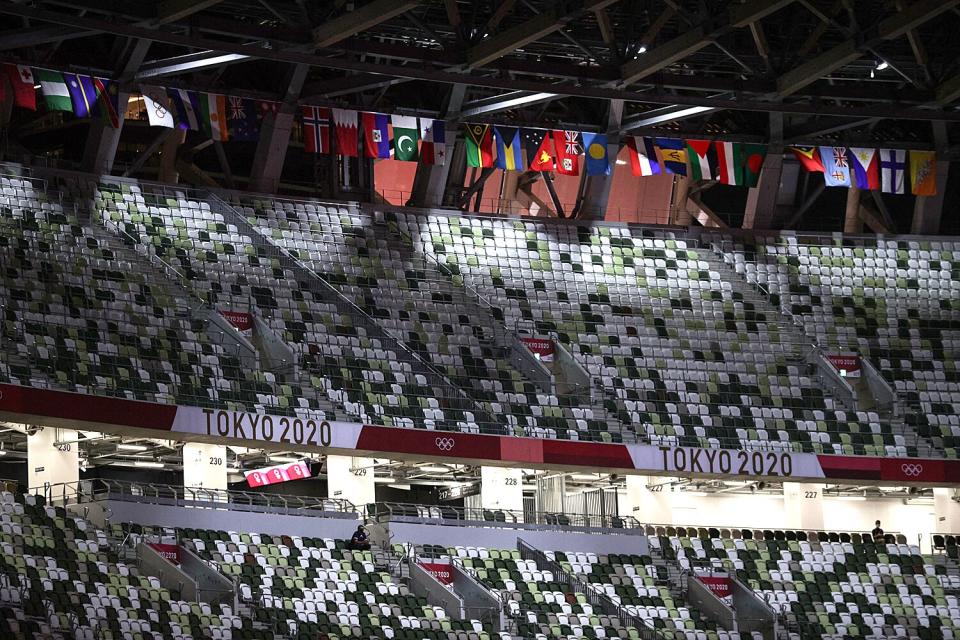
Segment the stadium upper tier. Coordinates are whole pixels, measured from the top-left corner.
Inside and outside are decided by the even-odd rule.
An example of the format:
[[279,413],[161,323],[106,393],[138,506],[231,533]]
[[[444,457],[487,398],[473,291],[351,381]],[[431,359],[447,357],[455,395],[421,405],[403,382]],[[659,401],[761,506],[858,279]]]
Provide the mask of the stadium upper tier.
[[[3,177],[2,232],[4,341],[0,377],[13,382],[164,402],[284,414],[308,414],[384,425],[542,437],[874,455],[917,455],[917,435],[891,412],[858,410],[833,396],[808,363],[811,349],[861,352],[896,386],[902,407],[917,407],[920,432],[952,456],[960,426],[951,403],[958,391],[952,358],[952,317],[960,312],[960,272],[952,269],[951,241],[925,243],[814,237],[807,245],[792,237],[755,237],[746,244],[669,229],[600,223],[481,217],[231,194],[228,198],[136,182],[74,180],[54,190],[40,180]],[[203,309],[252,311],[296,353],[296,367],[278,373],[244,366],[227,345],[211,340],[198,312]],[[553,338],[591,379],[587,389],[545,388],[511,359],[510,345],[520,335]]]

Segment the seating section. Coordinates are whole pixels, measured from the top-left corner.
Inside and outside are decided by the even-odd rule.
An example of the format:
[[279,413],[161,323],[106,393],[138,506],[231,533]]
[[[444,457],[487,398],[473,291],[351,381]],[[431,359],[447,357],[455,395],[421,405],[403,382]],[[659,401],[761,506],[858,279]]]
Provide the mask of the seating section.
[[[649,630],[654,628],[658,638],[727,640],[742,637],[731,633],[700,617],[699,612],[678,603],[664,583],[664,568],[654,566],[649,556],[583,553],[545,552],[548,559],[558,564],[562,571],[575,575],[591,594],[578,590],[549,570],[540,570],[534,560],[523,560],[518,550],[458,546],[448,548],[436,545],[418,545],[417,556],[437,558],[455,558],[483,584],[507,603],[508,613],[516,620],[519,636],[526,638],[641,638],[641,629],[622,625],[618,616],[603,613],[591,603],[589,595],[599,594],[607,597],[627,614],[634,616]],[[751,638],[750,634],[743,634],[744,639]]]
[[1,492],[0,498],[0,601],[4,606],[0,627],[3,637],[44,638],[91,640],[102,638],[127,638],[188,640],[192,638],[243,638],[267,640],[227,606],[186,602],[160,586],[157,578],[138,575],[135,560],[129,562],[112,548],[111,540],[84,520],[68,515],[62,507],[45,506],[41,497]]
[[830,532],[726,530],[677,528],[667,531],[650,534],[652,552],[677,560],[682,567],[727,569],[752,588],[785,615],[788,629],[801,638],[895,637],[900,638],[960,638],[960,606],[957,595],[960,576],[948,573],[946,565],[931,556],[923,556],[916,545],[907,544],[903,536],[888,535],[885,542],[874,542],[869,535]]
[[279,624],[298,638],[338,637],[449,640],[468,640],[468,634],[482,634],[483,639],[500,638],[499,633],[474,621],[453,620],[442,608],[429,605],[424,598],[412,595],[405,585],[395,583],[389,572],[377,571],[370,551],[350,551],[343,540],[305,538],[298,536],[277,536],[206,530],[182,530],[181,542],[229,576],[239,579],[241,598],[261,604],[258,621]]
[[782,233],[774,236],[739,239],[720,235],[711,239],[727,260],[747,281],[768,291],[771,302],[803,321],[804,330],[824,348],[844,352],[856,352],[869,359],[891,385],[906,408],[907,423],[951,457],[957,457],[960,436],[960,378],[953,355],[960,346],[960,245],[949,239],[927,241]]

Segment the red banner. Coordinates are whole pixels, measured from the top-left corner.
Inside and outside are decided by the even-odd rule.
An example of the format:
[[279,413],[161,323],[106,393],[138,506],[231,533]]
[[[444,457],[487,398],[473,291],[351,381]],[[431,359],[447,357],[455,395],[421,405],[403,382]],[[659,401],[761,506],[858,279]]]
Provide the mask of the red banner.
[[826,357],[836,369],[840,372],[842,377],[861,377],[861,361],[859,356],[853,355],[827,354]]
[[253,322],[252,313],[222,310],[219,313],[232,325],[240,331],[244,332],[252,330]]
[[281,465],[250,471],[245,471],[244,474],[249,487],[253,488],[295,480],[309,478],[311,475],[309,467],[305,461],[299,461],[294,463]]
[[453,577],[450,563],[433,563],[419,562],[420,566],[431,574],[440,582],[445,585],[451,585],[453,582]]
[[534,338],[529,338],[525,337],[521,339],[529,350],[540,358],[542,361],[549,362],[554,359],[555,347],[553,341],[548,339]]
[[174,544],[156,543],[148,543],[148,546],[155,550],[160,555],[175,565],[181,565],[180,547]]
[[719,576],[697,576],[697,579],[706,586],[719,598],[723,599],[731,596],[731,581],[729,577]]

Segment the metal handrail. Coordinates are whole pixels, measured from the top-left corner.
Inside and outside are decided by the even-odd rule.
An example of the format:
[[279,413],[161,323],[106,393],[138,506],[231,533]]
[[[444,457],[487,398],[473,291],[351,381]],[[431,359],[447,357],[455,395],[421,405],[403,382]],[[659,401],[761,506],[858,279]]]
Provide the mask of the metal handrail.
[[[609,529],[613,532],[622,531],[627,534],[640,531],[643,526],[637,519],[631,516],[604,515],[598,514],[572,514],[549,512],[526,512],[506,510],[445,506],[428,506],[404,503],[378,502],[375,506],[377,518],[412,517],[443,521],[444,526],[454,522],[468,523],[472,526],[512,527],[510,525],[551,526],[563,527],[564,529],[589,528],[598,528]],[[531,515],[535,518],[531,521],[527,518]]]

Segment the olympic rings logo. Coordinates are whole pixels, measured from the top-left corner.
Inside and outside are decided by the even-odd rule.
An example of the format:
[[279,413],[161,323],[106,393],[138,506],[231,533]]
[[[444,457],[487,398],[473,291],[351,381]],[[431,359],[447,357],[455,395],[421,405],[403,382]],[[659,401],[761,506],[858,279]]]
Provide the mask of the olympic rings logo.
[[901,470],[905,476],[916,477],[920,475],[923,471],[923,466],[920,464],[908,464],[910,463],[901,465]]
[[442,437],[438,437],[435,441],[437,448],[443,451],[450,451],[455,447],[455,442],[453,438]]

